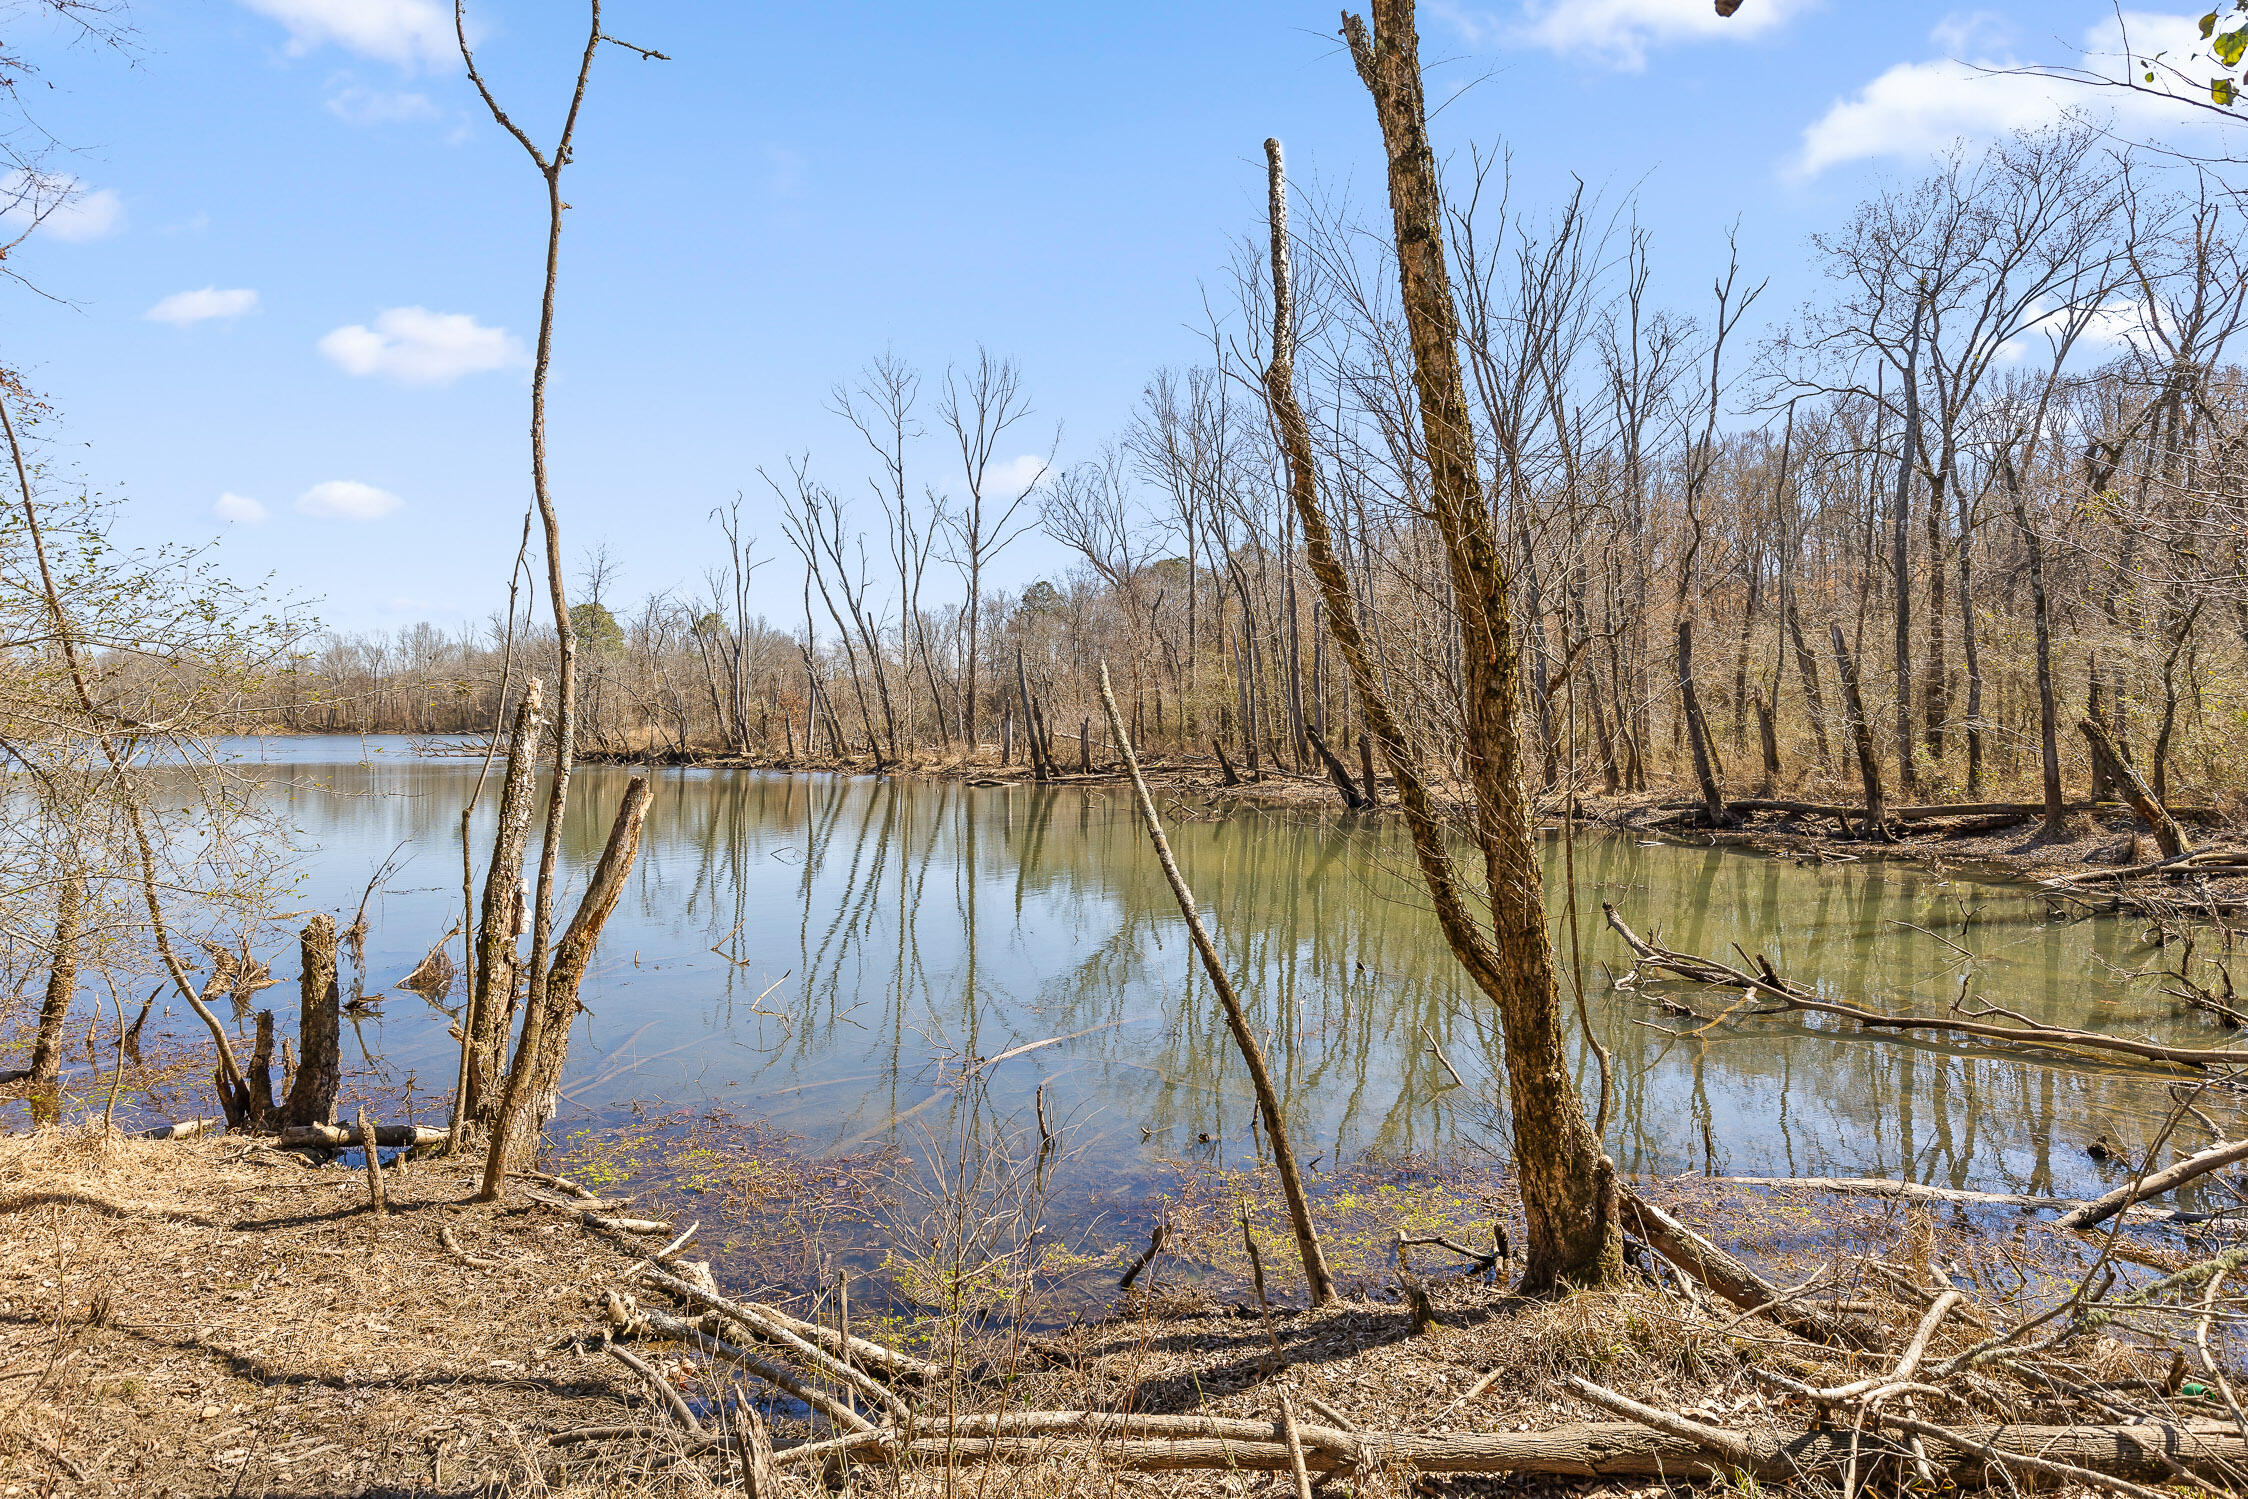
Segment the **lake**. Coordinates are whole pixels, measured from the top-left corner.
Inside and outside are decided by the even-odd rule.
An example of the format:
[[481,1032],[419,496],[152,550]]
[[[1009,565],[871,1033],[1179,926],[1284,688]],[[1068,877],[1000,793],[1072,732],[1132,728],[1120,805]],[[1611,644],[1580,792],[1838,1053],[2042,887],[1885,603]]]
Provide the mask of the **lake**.
[[[1176,1160],[1247,1161],[1254,1151],[1250,1086],[1127,795],[1119,786],[988,787],[862,776],[661,768],[638,864],[585,987],[558,1130],[596,1128],[641,1106],[713,1106],[787,1130],[814,1151],[851,1152],[939,1120],[965,1065],[1051,1040],[980,1068],[995,1109],[1029,1120],[1039,1093],[1074,1150],[1057,1187],[1107,1197],[1161,1185]],[[1996,1057],[1932,1038],[1847,1035],[1812,1016],[1749,1017],[1684,1039],[1694,1025],[1611,983],[1630,957],[1599,917],[1603,900],[1672,947],[1721,955],[1764,950],[1788,976],[1872,1006],[1941,1011],[1969,975],[1972,994],[2045,1021],[2216,1045],[2226,1034],[2133,972],[2166,963],[2130,920],[2051,920],[2041,898],[2017,885],[1875,861],[1828,864],[1582,832],[1574,847],[1589,1018],[1614,1056],[1616,1103],[1608,1144],[1626,1172],[1892,1176],[1984,1190],[2076,1194],[2115,1178],[2082,1148],[2102,1132],[2129,1148],[2151,1137],[2169,1100],[2161,1078],[2097,1064]],[[1504,1147],[1496,1017],[1460,980],[1422,899],[1396,822],[1224,806],[1161,795],[1177,855],[1261,1030],[1304,1157],[1335,1163]],[[226,747],[301,841],[300,910],[330,909],[346,925],[374,873],[397,851],[396,868],[368,901],[367,990],[390,995],[346,1036],[347,1056],[434,1117],[455,1073],[445,1013],[395,985],[461,914],[458,818],[481,762],[421,755],[403,738],[246,740]],[[560,926],[632,771],[588,766],[575,781]],[[270,934],[277,987],[260,999],[293,1025],[296,946],[284,928]],[[1546,837],[1549,900],[1566,972],[1562,839]],[[494,818],[498,773],[486,787],[473,841],[481,871]],[[1736,996],[1669,989],[1708,1015]],[[1577,1064],[1589,1099],[1596,1080],[1581,1044]]]

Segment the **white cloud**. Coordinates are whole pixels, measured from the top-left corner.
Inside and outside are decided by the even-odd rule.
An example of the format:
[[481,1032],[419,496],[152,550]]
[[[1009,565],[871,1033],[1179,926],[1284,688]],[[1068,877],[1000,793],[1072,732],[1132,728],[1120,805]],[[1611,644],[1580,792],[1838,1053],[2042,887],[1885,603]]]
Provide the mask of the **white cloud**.
[[481,325],[472,315],[436,313],[418,306],[389,308],[376,316],[372,326],[349,325],[335,329],[318,341],[319,351],[342,371],[359,376],[380,375],[406,384],[445,384],[466,375],[523,365],[529,359],[521,344],[503,329]]
[[179,292],[164,297],[144,314],[145,319],[184,326],[216,319],[231,319],[255,311],[259,303],[259,294],[253,289],[218,289],[213,285],[202,289]]
[[458,58],[451,13],[431,0],[240,0],[248,8],[281,23],[290,32],[289,52],[300,56],[324,45],[334,45],[355,54],[410,69],[419,64],[448,65]]
[[1023,492],[1039,481],[1048,468],[1048,460],[1037,455],[1025,454],[1011,459],[995,460],[986,467],[984,478],[984,492],[987,496],[1000,495],[1011,497]]
[[[2176,129],[2188,119],[2187,106],[2120,89],[2105,89],[2019,71],[2022,61],[1998,46],[2003,38],[1979,15],[1947,18],[1933,33],[1937,45],[1971,54],[1893,65],[1847,99],[1839,99],[1804,132],[1800,149],[1789,165],[1790,175],[1807,178],[1840,163],[1884,157],[1918,159],[1946,148],[1961,137],[1984,138],[2052,124],[2072,110],[2114,114],[2119,127]],[[2135,12],[2123,16],[2134,55],[2164,52],[2181,63],[2199,44],[2195,23],[2188,17]],[[2115,76],[2124,46],[2112,17],[2086,32],[2081,57],[2062,58],[2061,63]]]
[[397,496],[374,486],[352,480],[332,480],[315,485],[298,498],[295,507],[299,513],[318,518],[368,522],[384,518],[396,511],[402,503]]
[[124,203],[112,189],[90,190],[78,179],[65,175],[18,170],[0,178],[0,221],[4,221],[11,239],[36,226],[41,235],[72,243],[100,239],[124,226]]
[[1730,17],[1720,17],[1709,0],[1522,0],[1520,20],[1510,27],[1486,13],[1474,13],[1453,2],[1431,6],[1434,13],[1454,26],[1471,46],[1497,35],[1567,55],[1593,57],[1630,72],[1645,68],[1650,48],[1660,44],[1712,40],[1751,40],[1783,27],[1818,5],[1821,0],[1755,0]]
[[436,104],[424,94],[412,92],[392,92],[350,84],[326,99],[326,109],[347,123],[358,126],[391,124],[438,118],[441,112]]
[[225,522],[252,525],[261,523],[269,517],[268,509],[254,498],[231,492],[223,492],[212,507],[212,514]]

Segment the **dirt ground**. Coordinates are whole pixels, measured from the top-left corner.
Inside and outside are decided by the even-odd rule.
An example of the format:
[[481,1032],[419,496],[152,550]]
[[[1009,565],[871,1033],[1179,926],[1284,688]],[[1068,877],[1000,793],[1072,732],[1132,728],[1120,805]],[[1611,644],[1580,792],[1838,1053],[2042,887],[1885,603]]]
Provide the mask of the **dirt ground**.
[[[709,1460],[685,1461],[670,1418],[601,1342],[607,1292],[632,1293],[632,1255],[526,1195],[478,1206],[467,1168],[440,1160],[387,1169],[387,1216],[375,1215],[363,1171],[307,1163],[245,1139],[145,1142],[90,1128],[0,1137],[0,1495],[363,1495],[705,1492],[733,1481]],[[1290,1305],[1294,1276],[1266,1180],[1236,1173],[1189,1183],[1164,1207],[1176,1237],[1137,1288],[1106,1311],[1054,1321],[985,1316],[958,1349],[974,1376],[938,1398],[953,1409],[1096,1409],[1272,1419],[1280,1384],[1368,1429],[1522,1432],[1595,1417],[1555,1383],[1580,1372],[1634,1396],[1730,1425],[1792,1424],[1743,1373],[1755,1361],[1812,1374],[1803,1350],[1761,1323],[1716,1316],[1649,1277],[1558,1301],[1527,1302],[1441,1248],[1412,1251],[1442,1326],[1416,1337],[1374,1224],[1473,1238],[1505,1201],[1431,1185],[1355,1183],[1322,1206],[1355,1298],[1316,1313]],[[1844,1251],[1875,1249],[1909,1273],[2017,1304],[2065,1292],[2083,1251],[2017,1217],[1921,1212],[1892,1203],[1674,1181],[1649,1188],[1783,1280]],[[1273,1490],[1270,1474],[1097,1472],[1049,1464],[954,1474],[854,1468],[848,1484],[909,1492],[1230,1494]],[[691,1203],[727,1239],[769,1231],[724,1217],[728,1176],[746,1172],[793,1199],[810,1168],[775,1157],[772,1142],[726,1162],[696,1146],[694,1191],[652,1168],[635,1212],[677,1220]],[[738,1387],[693,1349],[650,1341],[638,1351],[707,1413]],[[935,1355],[942,1335],[868,1290],[863,1327],[895,1345]],[[1661,1484],[1460,1479],[1424,1484],[1445,1492],[1556,1491],[1650,1496]],[[2161,1372],[2149,1356],[2103,1337],[2090,1344],[2085,1366],[2139,1378]],[[1253,1291],[1237,1219],[1245,1204],[1257,1215],[1273,1297],[1269,1312]],[[823,1434],[769,1390],[755,1398],[781,1444]],[[645,1427],[653,1436],[582,1446],[554,1446],[551,1435],[592,1426]],[[2144,1244],[2133,1257],[2157,1268],[2178,1262],[2179,1249]],[[1863,1302],[1906,1331],[1919,1308]],[[1958,1323],[1955,1342],[1977,1337],[1978,1318]],[[1363,1491],[1405,1492],[1403,1477]]]

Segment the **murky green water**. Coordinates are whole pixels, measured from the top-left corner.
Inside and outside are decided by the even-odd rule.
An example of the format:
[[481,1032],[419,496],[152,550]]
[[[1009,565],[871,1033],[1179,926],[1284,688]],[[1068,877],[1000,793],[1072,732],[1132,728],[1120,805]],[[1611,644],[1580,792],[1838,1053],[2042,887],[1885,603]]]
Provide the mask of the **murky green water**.
[[[783,1126],[819,1149],[846,1150],[943,1119],[964,1061],[1067,1035],[985,1069],[994,1106],[1028,1118],[1039,1086],[1077,1151],[1061,1188],[1106,1196],[1161,1178],[1164,1158],[1247,1159],[1253,1150],[1249,1086],[1126,795],[1112,788],[973,788],[917,781],[661,770],[640,863],[586,987],[561,1128],[597,1125],[632,1105],[713,1105]],[[2130,922],[2049,922],[2042,902],[2014,887],[1875,863],[1815,866],[1727,851],[1584,836],[1575,849],[1590,1019],[1614,1054],[1617,1098],[1609,1144],[1628,1171],[1891,1175],[1993,1190],[2075,1192],[2103,1179],[2081,1147],[2103,1130],[2126,1144],[2148,1137],[2168,1101],[2163,1081],[2120,1069],[1998,1058],[1928,1038],[1864,1038],[1792,1016],[1745,1020],[1691,1040],[1645,997],[1609,988],[1629,957],[1599,919],[1603,899],[1680,949],[1767,951],[1789,975],[1874,1005],[1942,1009],[1968,974],[1975,995],[2046,1020],[2220,1045],[2224,1033],[2127,972],[2161,963]],[[1304,1155],[1335,1161],[1504,1143],[1497,1030],[1488,1007],[1463,987],[1423,905],[1395,824],[1195,807],[1171,826],[1176,849],[1269,1043]],[[477,762],[414,757],[405,742],[330,739],[256,745],[309,852],[303,906],[350,913],[375,867],[402,842],[405,864],[370,907],[369,988],[397,981],[459,913],[458,815]],[[357,1028],[367,1065],[425,1102],[453,1080],[446,1017],[418,996],[396,992]],[[579,876],[598,849],[627,773],[594,768],[579,781],[567,851]],[[276,1009],[293,1010],[295,945],[275,942]],[[1563,953],[1561,842],[1547,840],[1549,890]],[[1433,1037],[1466,1081],[1453,1087],[1423,1037]],[[1681,993],[1708,1014],[1730,996]],[[489,846],[489,790],[476,841]]]

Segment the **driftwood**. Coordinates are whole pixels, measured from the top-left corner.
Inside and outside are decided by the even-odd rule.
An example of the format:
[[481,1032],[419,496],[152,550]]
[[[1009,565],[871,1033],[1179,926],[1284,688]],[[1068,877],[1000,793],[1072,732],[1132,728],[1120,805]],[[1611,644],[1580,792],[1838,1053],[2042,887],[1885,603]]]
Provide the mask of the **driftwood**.
[[912,1414],[903,1400],[894,1391],[858,1368],[855,1363],[838,1357],[796,1332],[788,1323],[757,1304],[733,1301],[652,1265],[639,1271],[642,1279],[684,1302],[728,1317],[751,1335],[784,1348],[812,1372],[855,1391],[901,1419]]
[[[310,1124],[283,1128],[273,1138],[275,1143],[285,1148],[302,1148],[343,1149],[361,1145],[362,1139],[359,1128],[322,1124]],[[439,1144],[447,1139],[446,1131],[426,1126],[389,1124],[375,1126],[373,1130],[376,1145],[380,1148],[409,1148]]]
[[1787,1009],[1832,1015],[1873,1030],[1936,1030],[2042,1048],[2084,1049],[2195,1068],[2248,1064],[2248,1050],[2178,1047],[2062,1027],[2049,1027],[2028,1023],[2001,1025],[1979,1019],[1980,1014],[2008,1012],[1958,1012],[1940,1017],[1887,1014],[1850,1004],[1824,1000],[1778,976],[1766,958],[1758,957],[1758,971],[1752,973],[1711,958],[1664,949],[1632,932],[1611,904],[1602,903],[1607,921],[1644,965],[1695,982],[1737,988],[1768,998]]
[[[1778,1177],[1728,1176],[1711,1179],[1740,1186],[1805,1189],[1822,1192],[1882,1197],[1921,1202],[2019,1208],[2025,1211],[2048,1210],[2067,1213],[2090,1205],[2080,1199],[1935,1187],[1927,1184],[1883,1178]],[[2127,1211],[2132,1220],[2154,1223],[2203,1221],[2208,1215],[2182,1212],[2170,1209],[2134,1206]]]
[[210,1134],[223,1134],[226,1129],[226,1119],[206,1117],[188,1119],[159,1126],[140,1132],[136,1138],[155,1141],[187,1140]]
[[839,1401],[786,1367],[739,1345],[723,1339],[686,1320],[656,1312],[636,1310],[628,1314],[620,1332],[641,1331],[690,1343],[706,1352],[728,1360],[827,1417],[844,1431],[867,1431],[875,1427],[846,1403]]

